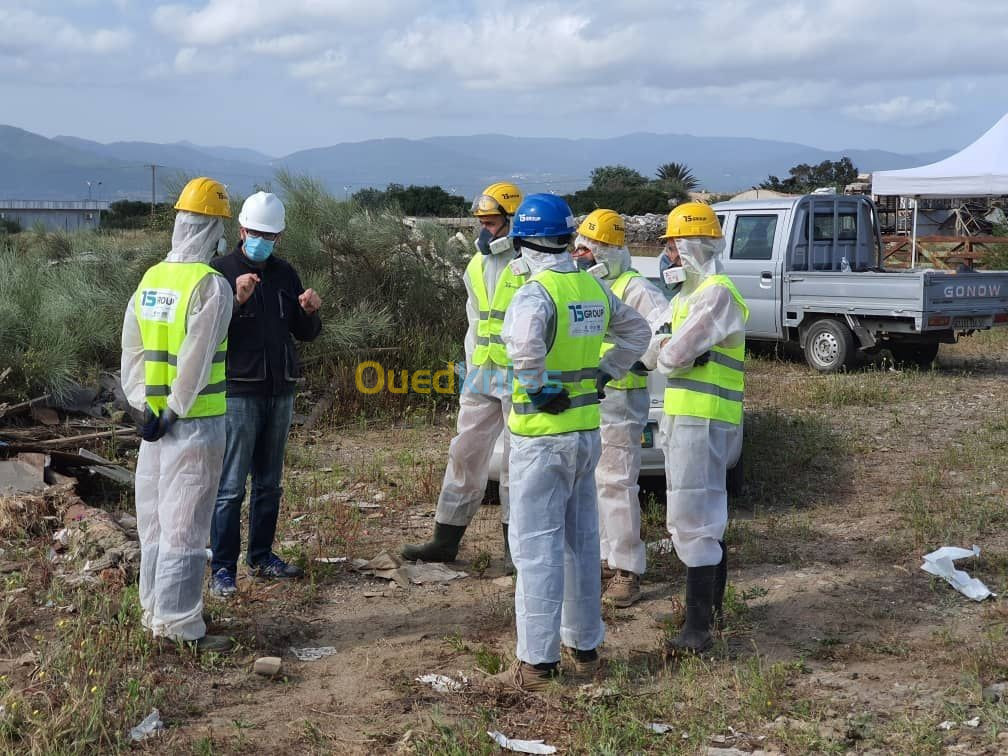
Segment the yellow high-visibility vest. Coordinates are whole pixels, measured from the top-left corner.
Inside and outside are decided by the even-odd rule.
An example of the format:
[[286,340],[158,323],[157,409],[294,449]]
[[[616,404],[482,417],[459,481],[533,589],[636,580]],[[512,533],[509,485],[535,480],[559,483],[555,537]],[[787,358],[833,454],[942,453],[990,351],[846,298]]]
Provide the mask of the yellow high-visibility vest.
[[[606,387],[621,390],[627,390],[647,387],[647,377],[628,372],[623,378],[610,381]],[[616,297],[623,301],[628,286],[630,281],[642,275],[635,270],[631,269],[622,273],[613,283],[611,290]],[[600,357],[615,346],[608,342],[603,342]]]
[[501,336],[506,309],[517,290],[526,282],[526,276],[513,274],[509,266],[505,266],[497,280],[492,303],[489,298],[484,278],[483,254],[477,253],[469,262],[466,269],[477,303],[479,315],[476,343],[472,357],[473,362],[477,367],[489,361],[506,368],[510,363]]
[[[208,275],[220,275],[216,270],[202,263],[162,262],[150,268],[144,275],[134,296],[134,306],[144,348],[145,368],[146,400],[149,407],[159,414],[167,405],[167,398],[177,374],[177,362],[179,351],[186,335],[187,325],[186,320],[191,296],[201,281]],[[226,410],[225,364],[227,344],[226,338],[219,346],[213,357],[208,385],[201,391],[192,407],[184,417],[191,418],[225,415]]]
[[545,270],[529,278],[542,286],[554,302],[556,313],[555,334],[546,354],[545,365],[548,384],[560,384],[567,389],[571,403],[568,409],[557,415],[536,409],[516,374],[508,426],[512,433],[525,436],[550,435],[598,428],[600,424],[599,401],[596,386],[601,345],[609,324],[610,310],[608,295],[595,277],[583,271],[561,272]]
[[[669,415],[683,415],[718,420],[737,425],[742,421],[743,413],[745,341],[737,347],[713,347],[709,361],[705,364],[694,367],[684,374],[668,378],[664,396],[664,412]],[[744,300],[730,279],[723,274],[709,276],[697,289],[695,293],[715,285],[727,288],[743,312],[744,319],[748,320],[749,310]],[[670,327],[672,333],[682,326],[688,315],[689,310],[686,298],[680,296],[675,299]]]

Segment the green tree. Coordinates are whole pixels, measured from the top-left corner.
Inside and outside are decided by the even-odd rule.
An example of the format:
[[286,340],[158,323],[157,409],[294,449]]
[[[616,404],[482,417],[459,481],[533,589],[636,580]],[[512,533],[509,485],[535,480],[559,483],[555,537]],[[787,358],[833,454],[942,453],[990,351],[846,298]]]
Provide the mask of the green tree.
[[393,183],[388,185],[385,191],[369,188],[360,190],[353,195],[353,201],[366,208],[374,210],[394,205],[406,215],[423,217],[456,216],[467,213],[468,207],[463,197],[449,193],[439,186],[421,186],[415,185],[405,186]]
[[677,183],[685,192],[696,191],[699,187],[699,181],[685,164],[676,162],[671,162],[659,166],[656,173],[658,180]]
[[806,194],[823,187],[833,187],[838,193],[842,193],[847,185],[855,181],[859,171],[849,158],[845,156],[838,161],[824,161],[817,165],[799,164],[789,170],[789,177],[783,180],[773,175],[768,176],[767,180],[761,183],[759,188],[793,194]]
[[608,165],[595,168],[591,172],[591,183],[589,188],[601,191],[626,190],[642,187],[649,183],[647,178],[636,170],[623,165]]

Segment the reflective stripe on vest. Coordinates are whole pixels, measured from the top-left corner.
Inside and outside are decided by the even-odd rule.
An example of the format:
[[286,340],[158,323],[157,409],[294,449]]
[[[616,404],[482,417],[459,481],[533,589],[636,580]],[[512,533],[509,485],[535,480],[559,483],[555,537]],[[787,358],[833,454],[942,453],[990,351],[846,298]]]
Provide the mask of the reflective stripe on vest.
[[546,354],[545,365],[547,380],[551,385],[561,384],[568,392],[572,404],[566,411],[556,415],[540,411],[531,402],[518,377],[514,381],[512,404],[508,425],[511,432],[522,436],[538,436],[597,429],[600,423],[597,389],[595,383],[602,341],[608,328],[610,313],[609,297],[602,286],[590,273],[578,271],[560,273],[547,269],[529,279],[540,284],[552,299],[556,311],[555,334]]
[[[151,409],[159,413],[167,406],[167,398],[177,374],[178,354],[186,335],[186,319],[192,294],[207,275],[221,275],[210,266],[199,263],[176,263],[162,262],[150,268],[145,274],[134,296],[134,305],[144,348],[146,399]],[[191,418],[223,415],[226,411],[226,391],[225,366],[227,343],[225,338],[213,356],[208,384],[199,394],[192,407],[184,417]]]
[[504,267],[497,280],[492,303],[489,298],[484,277],[483,254],[477,253],[469,262],[466,269],[477,304],[479,316],[477,327],[476,344],[472,357],[473,363],[478,366],[490,361],[503,367],[511,365],[501,335],[506,309],[514,295],[525,281],[527,277],[516,275],[512,272],[509,265]]
[[[647,376],[642,376],[632,373],[628,373],[623,378],[611,381],[607,384],[607,388],[625,390],[643,388],[647,388]],[[621,274],[613,283],[611,287],[613,294],[623,302],[630,281],[641,276],[636,270],[630,269]],[[603,342],[600,357],[615,346],[608,342]]]
[[[701,366],[695,366],[685,373],[668,379],[664,395],[664,412],[669,415],[684,415],[721,421],[737,425],[741,423],[743,414],[745,342],[736,347],[714,347],[708,362]],[[741,309],[745,320],[749,317],[748,307],[733,283],[727,276],[721,274],[708,277],[693,294],[712,286],[718,285],[727,288]],[[690,311],[685,297],[676,297],[670,325],[672,333],[682,326]]]

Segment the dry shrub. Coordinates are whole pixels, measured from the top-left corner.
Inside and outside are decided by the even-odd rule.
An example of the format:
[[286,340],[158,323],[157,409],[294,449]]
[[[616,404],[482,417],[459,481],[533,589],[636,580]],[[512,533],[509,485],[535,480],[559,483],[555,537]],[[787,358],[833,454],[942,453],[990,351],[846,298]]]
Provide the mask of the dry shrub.
[[62,515],[71,505],[81,503],[74,490],[74,483],[66,483],[60,485],[50,486],[38,493],[6,495],[0,497],[0,536],[9,538],[44,535],[54,531],[62,520]]

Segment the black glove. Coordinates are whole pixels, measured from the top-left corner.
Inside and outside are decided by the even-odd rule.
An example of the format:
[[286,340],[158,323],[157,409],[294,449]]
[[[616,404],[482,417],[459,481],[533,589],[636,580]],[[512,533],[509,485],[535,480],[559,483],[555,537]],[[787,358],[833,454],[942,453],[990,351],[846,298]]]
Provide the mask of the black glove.
[[167,408],[159,415],[153,412],[149,407],[145,407],[144,421],[139,430],[142,440],[149,442],[155,442],[161,439],[168,431],[177,419],[177,415],[171,410]]
[[605,372],[600,370],[597,375],[596,380],[596,387],[598,398],[602,399],[606,397],[605,387],[609,382],[613,380],[614,377]]
[[702,366],[707,364],[711,357],[711,352],[708,350],[694,359],[693,366]]
[[549,385],[545,385],[537,392],[528,394],[533,405],[540,410],[552,414],[559,414],[568,409],[571,404],[568,391],[563,386]]
[[647,367],[639,360],[630,367],[629,372],[639,376],[647,376],[649,371]]
[[670,324],[665,323],[655,331],[655,335],[660,334],[671,334],[672,330]]

